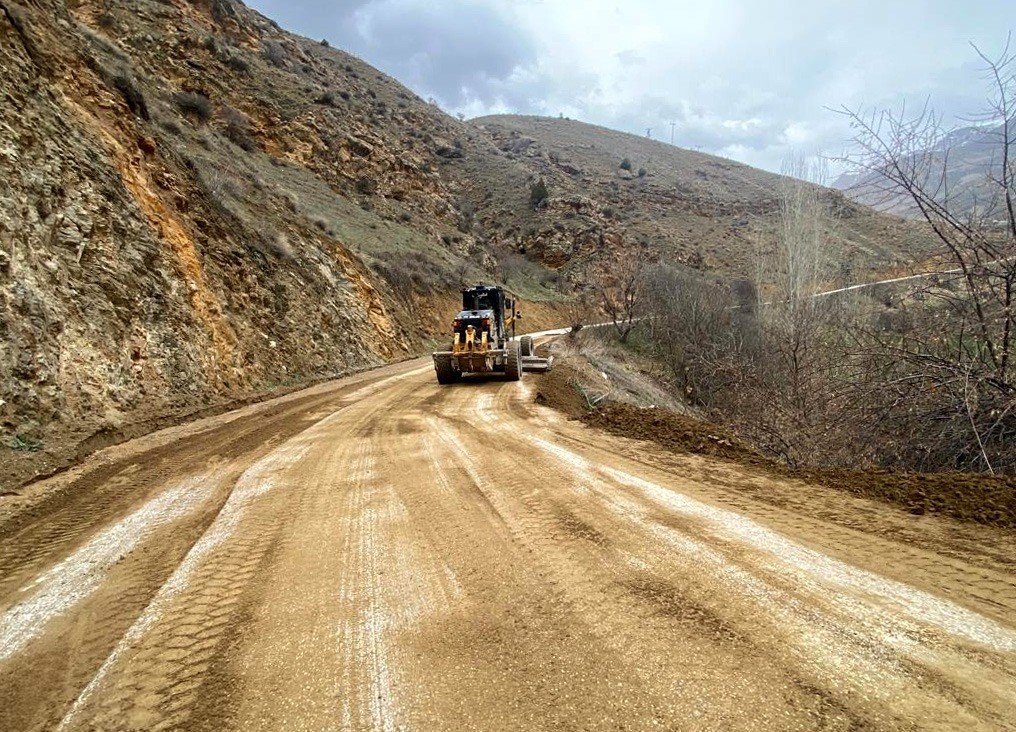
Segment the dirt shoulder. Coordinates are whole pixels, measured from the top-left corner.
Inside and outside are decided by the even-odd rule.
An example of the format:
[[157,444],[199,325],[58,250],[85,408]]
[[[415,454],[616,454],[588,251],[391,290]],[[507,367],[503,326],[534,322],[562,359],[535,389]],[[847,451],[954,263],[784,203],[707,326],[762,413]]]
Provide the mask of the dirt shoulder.
[[596,398],[598,374],[576,354],[558,354],[554,370],[536,378],[535,398],[538,403],[554,408],[590,426],[619,436],[652,442],[674,452],[711,456],[751,467],[774,477],[794,479],[843,491],[855,496],[882,501],[905,509],[914,515],[937,514],[965,521],[1005,528],[1016,528],[1016,478],[953,472],[931,473],[909,473],[874,469],[856,470],[833,468],[790,468],[753,450],[720,426],[662,407],[639,406],[621,401],[605,400],[592,404]]

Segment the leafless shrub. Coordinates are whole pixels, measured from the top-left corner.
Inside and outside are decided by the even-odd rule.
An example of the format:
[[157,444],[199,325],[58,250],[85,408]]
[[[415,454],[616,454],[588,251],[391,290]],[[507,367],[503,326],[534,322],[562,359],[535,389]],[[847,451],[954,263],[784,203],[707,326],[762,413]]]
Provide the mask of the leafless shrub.
[[286,68],[288,64],[284,47],[278,41],[270,40],[263,43],[262,52],[265,58],[273,65],[279,68]]
[[377,191],[377,182],[371,177],[363,174],[357,181],[355,185],[356,191],[361,194],[369,196],[374,195]]
[[879,375],[869,387],[883,397],[873,408],[875,417],[900,419],[915,442],[920,439],[922,446],[900,445],[906,459],[920,459],[932,464],[952,460],[956,465],[977,466],[988,471],[1016,469],[1013,441],[1016,436],[1016,368],[1013,363],[1016,334],[1016,77],[1016,54],[1008,44],[996,58],[977,51],[993,91],[988,108],[976,120],[996,151],[985,182],[987,193],[970,207],[961,206],[950,189],[949,138],[940,118],[928,106],[911,115],[905,108],[895,112],[843,110],[856,132],[855,140],[861,152],[850,160],[886,198],[907,197],[934,233],[953,265],[949,277],[954,287],[927,287],[916,327],[902,337],[873,331],[861,347],[869,373]]
[[131,112],[147,121],[150,117],[145,96],[133,75],[124,67],[119,67],[110,76],[110,82],[120,92]]
[[510,288],[523,289],[534,286],[546,285],[552,280],[554,273],[517,250],[508,250],[498,254],[497,269],[497,274],[500,280]]
[[637,321],[642,315],[650,263],[647,250],[639,244],[632,244],[627,250],[619,252],[609,263],[600,263],[588,279],[595,295],[598,306],[613,324],[617,335],[623,343],[627,341]]
[[159,120],[158,125],[171,134],[178,135],[182,133],[182,130],[180,126],[174,119],[166,118]]
[[242,200],[245,192],[239,181],[230,173],[215,169],[204,169],[199,174],[199,180],[209,195],[210,200],[217,205],[220,210],[229,213],[232,209],[232,202]]
[[595,301],[595,292],[586,284],[582,284],[577,287],[562,307],[570,337],[574,337],[586,325],[598,320],[598,313]]
[[201,123],[206,123],[211,119],[213,111],[212,103],[205,95],[195,92],[177,92],[173,98],[178,109],[185,115],[192,117]]
[[223,61],[226,65],[228,67],[236,72],[245,74],[249,72],[250,66],[246,60],[236,52],[231,52],[226,54]]
[[255,150],[257,146],[251,136],[250,122],[246,115],[229,106],[224,106],[221,113],[223,124],[223,133],[228,139],[242,149],[249,152]]

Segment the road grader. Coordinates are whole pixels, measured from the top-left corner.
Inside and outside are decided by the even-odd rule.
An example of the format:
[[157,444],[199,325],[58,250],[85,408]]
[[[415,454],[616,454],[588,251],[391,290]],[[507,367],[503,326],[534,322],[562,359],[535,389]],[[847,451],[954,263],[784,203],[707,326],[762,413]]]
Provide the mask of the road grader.
[[508,380],[516,381],[521,379],[525,371],[544,372],[551,368],[552,359],[536,357],[532,336],[516,337],[516,324],[522,315],[516,308],[517,298],[497,285],[477,284],[462,291],[462,309],[454,319],[451,350],[433,352],[433,358],[438,383],[449,384],[459,381],[465,373],[503,373]]

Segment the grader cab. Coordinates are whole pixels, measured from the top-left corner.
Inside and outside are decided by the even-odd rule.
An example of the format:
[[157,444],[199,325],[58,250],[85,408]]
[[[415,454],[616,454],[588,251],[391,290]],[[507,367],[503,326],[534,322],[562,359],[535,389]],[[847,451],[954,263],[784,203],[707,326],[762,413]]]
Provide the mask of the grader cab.
[[516,337],[516,325],[521,316],[516,307],[516,298],[498,286],[479,284],[463,290],[462,309],[453,321],[453,338],[450,350],[434,352],[433,357],[438,382],[442,384],[455,383],[466,373],[486,373],[503,372],[509,380],[520,380],[525,371],[548,371],[551,366],[551,359],[538,358],[535,354],[531,336]]

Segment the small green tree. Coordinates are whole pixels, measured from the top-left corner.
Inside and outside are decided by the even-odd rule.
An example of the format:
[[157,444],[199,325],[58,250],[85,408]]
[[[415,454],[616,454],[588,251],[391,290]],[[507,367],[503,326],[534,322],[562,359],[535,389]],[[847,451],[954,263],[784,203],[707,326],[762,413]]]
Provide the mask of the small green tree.
[[628,158],[624,158],[620,164],[620,169],[627,171],[631,171],[633,166],[631,162]]
[[542,178],[533,183],[530,189],[530,203],[535,208],[539,207],[549,196],[549,192],[545,182]]

